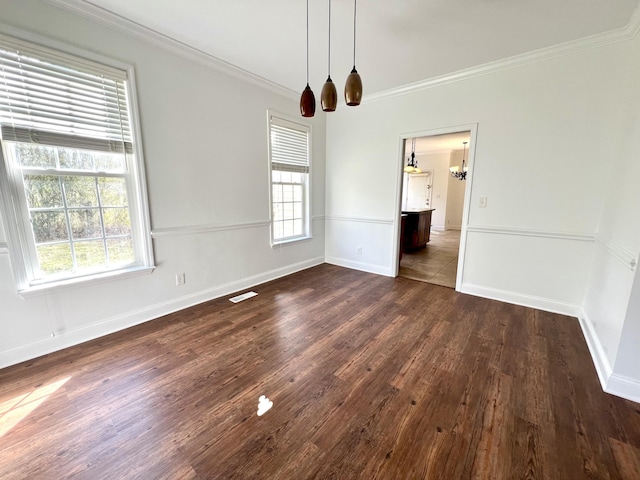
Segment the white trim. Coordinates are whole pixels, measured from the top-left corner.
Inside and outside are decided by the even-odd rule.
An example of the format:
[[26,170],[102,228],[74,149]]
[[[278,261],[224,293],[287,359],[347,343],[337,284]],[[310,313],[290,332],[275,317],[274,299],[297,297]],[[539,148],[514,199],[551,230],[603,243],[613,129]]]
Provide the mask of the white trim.
[[395,276],[389,267],[363,262],[359,262],[348,259],[336,257],[326,257],[325,262],[330,264],[352,269],[385,276],[391,277]]
[[367,217],[338,216],[334,215],[329,215],[324,218],[331,221],[357,222],[361,223],[382,224],[386,224],[390,225],[394,223],[394,219],[386,219]]
[[153,239],[161,237],[177,235],[190,235],[231,230],[237,230],[251,228],[270,227],[270,221],[261,221],[259,222],[249,222],[230,224],[207,224],[184,226],[157,228],[152,230],[151,234]]
[[580,307],[576,305],[552,299],[499,289],[468,283],[463,283],[459,291],[471,295],[502,301],[508,303],[560,314],[575,317],[579,317],[581,313]]
[[616,244],[611,242],[607,242],[597,236],[596,235],[595,240],[596,244],[608,252],[612,256],[618,260],[624,265],[632,271],[635,271],[638,263],[638,258],[628,251],[622,247]]
[[[574,54],[633,39],[640,30],[640,4],[635,10],[626,26],[621,28],[581,38],[567,42],[517,55],[423,80],[364,96],[362,100],[362,104],[370,103],[408,94],[427,89],[452,83],[466,80],[504,70]],[[347,107],[344,105],[338,105],[339,109]]]
[[5,242],[0,242],[0,254],[8,254],[9,252],[8,244]]
[[640,403],[640,382],[635,379],[614,373],[609,378],[607,385],[606,392],[635,402]]
[[[581,52],[590,49],[597,48],[611,44],[633,39],[640,30],[640,5],[635,10],[626,26],[606,32],[589,36],[469,68],[367,95],[363,97],[362,103],[374,102],[454,82],[461,81],[503,70]],[[247,71],[179,41],[97,6],[81,0],[44,0],[50,4],[105,26],[128,33],[144,40],[149,43],[180,56],[212,68],[292,99],[298,99],[299,93]],[[338,109],[346,108],[345,104],[339,104]]]
[[253,287],[260,284],[324,263],[324,257],[318,257],[272,270],[170,300],[119,315],[76,329],[61,333],[55,332],[56,336],[45,338],[17,348],[0,352],[0,369],[15,364],[101,337],[213,299],[218,298]]
[[581,312],[578,318],[584,336],[603,390],[607,393],[629,400],[640,403],[640,381],[632,378],[614,373],[612,369],[603,347],[595,330],[585,311],[581,308]]
[[397,214],[394,220],[394,233],[392,247],[392,256],[390,263],[394,278],[398,275],[400,264],[399,250],[402,246],[399,244],[401,223],[404,153],[404,144],[407,139],[470,131],[468,162],[468,167],[463,205],[463,210],[456,279],[456,291],[460,291],[464,272],[464,266],[468,220],[471,206],[472,188],[475,163],[475,152],[478,130],[478,123],[457,125],[424,131],[412,132],[402,134],[399,139],[398,154],[399,162],[397,170],[395,198],[396,202],[395,206]]
[[[169,236],[183,235],[190,235],[223,231],[244,229],[251,228],[270,227],[270,221],[266,220],[267,221],[250,222],[223,224],[205,224],[185,226],[167,227],[154,228],[151,233],[152,239]],[[321,221],[325,221],[325,216],[320,215],[310,217],[313,222]],[[313,238],[311,236],[304,238]]]
[[153,266],[139,266],[115,270],[97,274],[70,278],[61,281],[41,284],[27,287],[23,289],[18,290],[18,295],[25,299],[50,293],[100,284],[135,276],[150,274],[157,268]]
[[81,0],[44,0],[48,3],[99,24],[131,35],[174,54],[257,86],[291,99],[299,99],[299,93],[222,60],[216,57],[156,31],[113,13],[105,9]]
[[470,225],[466,228],[468,232],[483,233],[506,235],[528,236],[578,241],[591,242],[595,241],[594,235],[590,234],[570,233],[546,231],[530,229],[520,229],[492,226],[478,226]]
[[588,318],[583,308],[578,316],[579,323],[590,353],[599,379],[603,390],[606,390],[608,380],[612,373],[612,369],[603,347],[595,330],[592,323]]

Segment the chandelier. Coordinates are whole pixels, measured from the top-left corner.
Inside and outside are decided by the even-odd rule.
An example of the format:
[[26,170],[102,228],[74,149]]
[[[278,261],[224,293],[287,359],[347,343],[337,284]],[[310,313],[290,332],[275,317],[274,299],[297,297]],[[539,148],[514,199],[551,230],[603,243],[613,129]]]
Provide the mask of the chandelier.
[[466,179],[468,168],[465,164],[466,144],[469,143],[465,141],[463,144],[463,150],[462,167],[454,166],[450,167],[451,176],[461,181],[467,180]]
[[411,156],[407,160],[407,164],[404,168],[404,172],[409,173],[421,173],[422,171],[418,166],[417,160],[415,158],[415,144],[416,140],[414,137],[412,140],[412,149]]

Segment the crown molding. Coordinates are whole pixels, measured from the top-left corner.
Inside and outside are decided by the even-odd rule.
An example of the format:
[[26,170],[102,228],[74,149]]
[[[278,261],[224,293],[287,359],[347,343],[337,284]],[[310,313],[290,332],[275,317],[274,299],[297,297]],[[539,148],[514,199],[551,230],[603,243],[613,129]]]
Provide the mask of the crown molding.
[[[633,39],[640,31],[640,3],[625,27],[563,43],[465,69],[378,92],[363,97],[362,102],[364,104],[383,100],[500,71],[577,53],[596,48]],[[105,26],[133,35],[161,48],[180,56],[291,99],[298,100],[298,93],[290,89],[231,64],[200,50],[83,0],[43,0],[50,4]],[[336,108],[343,109],[346,105],[341,104]]]
[[299,94],[285,87],[220,59],[201,50],[197,49],[177,40],[83,0],[43,0],[47,3],[107,27],[132,35],[160,48],[182,57],[249,83],[290,99],[298,99]]
[[[625,41],[631,40],[637,36],[640,31],[640,3],[634,11],[626,26],[606,32],[585,37],[567,42],[521,54],[469,68],[419,81],[368,95],[363,97],[362,104],[370,103],[408,94],[435,87],[465,80],[476,77],[559,57],[575,54],[589,50]],[[339,109],[347,106],[339,105]]]

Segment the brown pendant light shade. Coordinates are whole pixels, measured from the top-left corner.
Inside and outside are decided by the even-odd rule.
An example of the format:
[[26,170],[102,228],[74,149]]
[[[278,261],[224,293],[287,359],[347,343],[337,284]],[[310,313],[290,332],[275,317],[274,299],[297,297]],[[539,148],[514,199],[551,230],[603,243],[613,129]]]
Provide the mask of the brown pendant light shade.
[[353,65],[352,72],[348,75],[345,85],[344,92],[345,101],[348,106],[357,106],[360,104],[362,97],[362,83],[361,78],[357,71],[355,66],[356,38],[356,14],[357,0],[354,0],[354,34]]
[[314,117],[316,105],[315,100],[315,96],[309,85],[309,0],[307,0],[306,5],[306,73],[307,83],[305,88],[302,93],[300,100],[300,112],[303,117]]
[[322,110],[326,112],[331,112],[335,111],[337,104],[337,90],[330,76],[331,58],[331,0],[328,3],[329,6],[328,11],[329,12],[328,23],[328,77],[322,89],[321,96],[321,102]]
[[348,106],[357,106],[360,104],[362,96],[362,83],[361,78],[354,66],[351,72],[348,76],[345,85],[344,93],[345,101]]
[[326,112],[332,112],[336,110],[337,102],[337,90],[330,76],[327,79],[327,80],[323,86],[321,94],[321,100],[322,110]]
[[[300,112],[303,117],[313,117],[315,113],[316,103],[314,94],[308,83],[301,95],[300,104]],[[324,87],[323,90],[324,93]]]

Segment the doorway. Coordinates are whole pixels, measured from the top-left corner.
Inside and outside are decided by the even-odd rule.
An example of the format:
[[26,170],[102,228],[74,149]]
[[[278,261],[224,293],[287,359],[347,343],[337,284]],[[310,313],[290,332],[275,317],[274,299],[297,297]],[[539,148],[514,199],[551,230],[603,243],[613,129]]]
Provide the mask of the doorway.
[[399,204],[400,215],[398,233],[398,276],[457,289],[461,280],[463,242],[469,205],[468,199],[470,188],[467,184],[471,181],[470,148],[475,132],[475,125],[448,130],[403,136],[403,156]]

